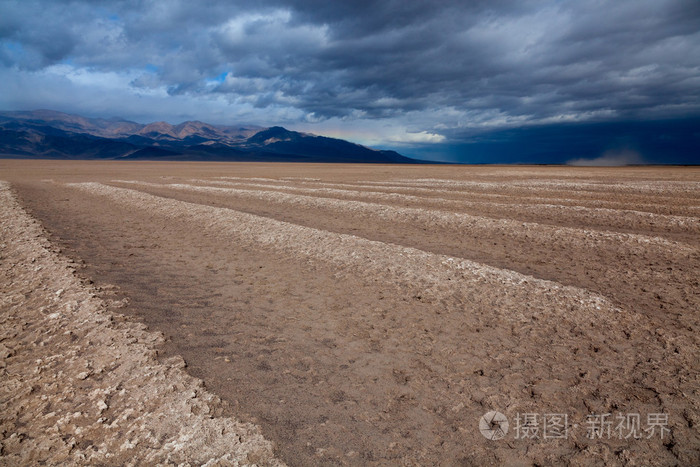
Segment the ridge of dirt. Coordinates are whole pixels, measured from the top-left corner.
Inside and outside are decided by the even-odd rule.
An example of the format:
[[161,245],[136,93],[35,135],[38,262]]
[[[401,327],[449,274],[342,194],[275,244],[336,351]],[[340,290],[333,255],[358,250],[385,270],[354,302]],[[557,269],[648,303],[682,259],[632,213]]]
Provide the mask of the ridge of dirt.
[[[672,375],[670,368],[661,368],[651,361],[640,365],[648,353],[660,356],[675,367],[690,368],[696,351],[691,336],[673,335],[673,348],[655,333],[654,324],[639,313],[617,307],[604,297],[584,289],[568,286],[467,260],[345,234],[339,234],[224,208],[198,204],[93,182],[66,185],[103,198],[132,210],[146,210],[156,219],[196,226],[201,235],[219,238],[222,244],[266,248],[281,261],[290,260],[333,265],[336,280],[353,277],[381,277],[386,287],[392,288],[395,295],[418,297],[418,301],[443,309],[440,320],[459,322],[462,329],[476,329],[480,336],[478,340],[461,343],[460,353],[469,360],[480,354],[479,346],[485,346],[490,354],[521,369],[520,375],[502,373],[491,376],[491,384],[499,380],[499,393],[473,401],[485,409],[490,406],[505,406],[522,395],[522,387],[508,378],[521,378],[523,374],[546,374],[545,379],[555,386],[569,386],[569,395],[561,395],[561,403],[576,407],[573,395],[585,402],[587,410],[594,410],[596,394],[618,391],[627,395],[628,400],[613,403],[607,400],[599,405],[607,411],[638,401],[652,414],[665,409],[670,383],[684,393],[673,397],[673,408],[690,413],[697,400],[688,391],[693,386],[688,374]],[[607,358],[598,380],[563,379],[569,372],[561,364],[583,367],[602,358]],[[636,449],[624,452],[624,456],[644,462],[653,460],[654,448],[640,442]],[[441,359],[432,346],[427,352],[443,365],[456,364],[453,345],[447,345]],[[671,450],[656,452],[656,459],[671,464],[677,456],[688,459],[688,452]],[[644,386],[646,394],[641,393],[636,372],[651,364]],[[674,425],[674,439],[693,437],[684,426]],[[513,353],[513,349],[529,348],[529,357],[525,360]],[[554,366],[541,364],[555,352],[559,363]],[[506,340],[501,332],[502,328],[519,329]],[[488,454],[479,451],[471,461],[484,460]],[[467,305],[470,312],[466,314],[451,312]],[[556,455],[559,461],[566,457],[567,447]],[[576,453],[581,462],[589,453],[584,450]],[[500,453],[498,459],[505,462],[510,454]],[[580,406],[576,410],[578,419],[586,409]],[[584,353],[575,341],[589,347]],[[552,454],[538,458],[554,461]],[[538,349],[537,341],[546,344]]]
[[[575,192],[576,198],[571,198],[572,193],[561,191],[541,191],[525,193],[508,184],[494,185],[494,189],[498,188],[498,192],[476,191],[468,187],[451,189],[432,187],[422,184],[414,184],[394,185],[388,182],[329,182],[305,180],[273,179],[261,179],[253,177],[235,177],[224,176],[206,180],[207,183],[224,185],[229,184],[245,185],[276,186],[280,183],[292,183],[296,186],[305,187],[326,187],[332,189],[340,187],[357,193],[372,191],[387,194],[417,194],[428,199],[462,200],[466,199],[489,202],[496,199],[503,203],[531,205],[550,204],[596,207],[606,206],[612,209],[628,210],[629,202],[634,201],[635,211],[684,216],[689,216],[700,212],[700,207],[692,205],[693,199],[681,199],[656,194],[654,198],[659,201],[675,201],[674,206],[658,203],[639,202],[646,198],[642,195],[636,196],[625,192],[625,200],[601,199],[600,193],[591,193],[587,196],[581,197],[586,192]],[[620,195],[620,193],[609,192],[604,195]]]
[[[364,238],[402,245],[454,257],[471,259],[477,262],[591,290],[643,314],[657,316],[661,327],[668,325],[669,314],[663,310],[697,309],[698,297],[691,289],[696,278],[693,273],[700,257],[696,245],[649,236],[647,230],[631,238],[654,240],[654,244],[630,244],[624,236],[612,229],[589,236],[584,224],[568,230],[576,235],[562,235],[557,225],[542,225],[538,222],[525,224],[509,219],[470,217],[474,222],[468,223],[457,213],[452,214],[429,208],[411,210],[413,216],[397,207],[373,203],[343,205],[343,200],[310,197],[300,198],[285,193],[283,198],[246,190],[242,192],[189,190],[189,186],[178,188],[172,185],[146,184],[137,181],[139,190],[153,195],[217,207],[225,207],[338,233],[350,233]],[[687,324],[677,323],[677,329],[683,329],[698,318],[692,313],[684,313],[682,319]]]
[[464,213],[454,213],[442,210],[392,206],[378,203],[302,195],[260,190],[256,191],[232,188],[210,187],[185,184],[161,184],[133,181],[121,181],[119,182],[156,188],[167,188],[188,191],[197,191],[217,193],[230,193],[244,197],[257,198],[279,203],[324,208],[331,208],[337,211],[367,214],[382,218],[388,218],[396,222],[423,223],[434,226],[447,226],[464,231],[468,229],[485,234],[491,231],[517,232],[519,236],[528,235],[531,241],[538,241],[549,244],[562,238],[571,243],[578,242],[582,247],[597,248],[604,242],[613,243],[618,249],[623,248],[636,249],[640,253],[651,247],[672,251],[676,254],[684,254],[697,253],[697,249],[687,244],[655,236],[556,226],[531,222],[524,222],[511,219],[477,216]]
[[[318,193],[335,198],[375,202],[379,200],[405,205],[409,203],[419,204],[434,203],[442,210],[446,208],[457,210],[464,210],[484,212],[487,216],[496,217],[505,213],[516,218],[520,217],[545,216],[549,218],[565,213],[579,222],[595,225],[596,215],[603,214],[614,214],[615,227],[630,228],[642,225],[646,228],[653,226],[662,231],[684,231],[700,233],[700,221],[696,217],[663,214],[629,209],[618,209],[561,204],[555,204],[557,199],[545,204],[541,199],[537,204],[510,203],[486,201],[474,201],[463,199],[449,199],[437,197],[431,198],[400,193],[387,193],[379,191],[363,191],[325,187],[315,188],[288,186],[276,184],[212,181],[195,179],[190,182],[229,186],[253,189],[261,188],[312,196]],[[121,180],[115,180],[115,182],[127,183]]]
[[[224,413],[257,426],[274,445],[274,455],[290,465],[384,466],[389,465],[700,465],[700,379],[698,241],[692,232],[698,224],[700,171],[692,168],[430,167],[292,164],[0,161],[0,170],[22,208],[42,225],[52,244],[62,248],[84,280],[95,280],[103,300],[129,297],[119,312],[165,336],[157,359],[182,356],[187,373],[206,382],[207,390],[226,402]],[[483,434],[480,421],[497,410],[511,423],[507,435],[498,441]],[[547,436],[549,415],[564,417],[564,437]],[[246,191],[192,190],[185,184],[242,188]],[[656,214],[689,216],[687,225],[674,224],[678,217],[645,216],[647,208]],[[466,212],[474,222],[449,222],[449,216]],[[550,208],[554,204],[587,206],[584,217],[576,208]],[[537,433],[523,430],[523,416],[529,416]],[[160,183],[121,185],[113,180]]]
[[425,290],[441,299],[461,291],[467,284],[473,287],[485,284],[507,286],[502,295],[533,294],[546,301],[567,300],[573,308],[581,311],[612,312],[618,320],[622,311],[603,297],[585,290],[482,264],[464,259],[435,254],[408,247],[365,239],[351,235],[334,233],[224,208],[213,207],[165,198],[134,190],[89,182],[68,185],[135,206],[148,206],[153,211],[195,222],[204,230],[218,230],[231,234],[239,241],[262,244],[306,257],[360,269],[365,273],[383,273],[386,278],[415,286],[419,290]]
[[[542,189],[558,189],[563,188],[569,190],[596,192],[609,192],[613,190],[625,192],[662,194],[666,193],[681,194],[687,194],[692,198],[697,199],[697,191],[700,185],[697,181],[671,181],[611,183],[595,183],[578,181],[574,182],[547,181],[541,180],[536,181],[528,180],[510,182],[510,185],[530,189],[534,187]],[[503,184],[498,182],[470,181],[461,181],[427,178],[415,178],[413,179],[398,179],[390,180],[389,183],[401,186],[424,185],[450,187],[468,187],[491,188],[503,186]],[[368,181],[365,183],[378,183]]]
[[71,262],[52,247],[39,224],[20,207],[6,182],[0,182],[0,272],[3,278],[0,316],[0,463],[7,465],[47,464],[108,465],[167,464],[220,466],[249,464],[284,465],[272,455],[272,444],[263,438],[258,427],[221,415],[227,404],[206,390],[202,382],[186,373],[181,357],[159,362],[156,357],[163,338],[160,333],[146,331],[144,325],[126,319],[114,311],[119,305],[97,297],[98,290],[80,281]]

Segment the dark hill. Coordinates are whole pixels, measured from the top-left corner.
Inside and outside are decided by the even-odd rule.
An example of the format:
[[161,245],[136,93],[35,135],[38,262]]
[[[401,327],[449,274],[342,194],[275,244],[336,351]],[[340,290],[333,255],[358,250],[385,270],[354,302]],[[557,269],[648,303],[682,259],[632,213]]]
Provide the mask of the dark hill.
[[250,161],[401,163],[422,163],[392,151],[376,150],[343,140],[293,131],[277,126],[262,128],[251,126],[219,126],[196,121],[189,121],[174,125],[164,122],[141,124],[120,119],[95,119],[47,110],[21,112],[0,112],[0,157],[71,159],[187,160]]

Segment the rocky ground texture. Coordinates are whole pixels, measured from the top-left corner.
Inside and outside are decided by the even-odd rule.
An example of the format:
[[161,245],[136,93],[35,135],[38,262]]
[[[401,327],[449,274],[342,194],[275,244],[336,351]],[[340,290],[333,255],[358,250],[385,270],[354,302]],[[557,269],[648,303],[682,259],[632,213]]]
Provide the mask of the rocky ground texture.
[[[700,171],[695,168],[452,167],[422,166],[3,161],[3,244],[4,289],[2,354],[7,376],[2,381],[3,459],[15,463],[39,461],[79,463],[276,463],[297,465],[700,465]],[[480,430],[483,414],[500,411],[510,428],[502,439],[487,439]]]
[[41,226],[18,205],[7,183],[1,183],[0,188],[0,266],[2,277],[2,299],[0,311],[0,455],[0,463],[7,465],[67,464],[100,465],[174,464],[219,466],[252,464],[283,465],[272,456],[272,444],[262,437],[258,428],[221,415],[225,404],[205,389],[202,381],[188,375],[181,357],[158,362],[157,349],[164,339],[160,333],[146,331],[144,326],[117,313],[122,302],[111,302],[98,297],[100,291],[76,277],[74,264],[47,241]]

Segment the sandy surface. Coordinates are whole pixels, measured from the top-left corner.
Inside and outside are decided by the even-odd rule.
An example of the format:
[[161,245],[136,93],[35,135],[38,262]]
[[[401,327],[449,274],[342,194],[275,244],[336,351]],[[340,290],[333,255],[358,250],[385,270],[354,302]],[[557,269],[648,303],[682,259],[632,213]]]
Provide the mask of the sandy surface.
[[3,435],[0,460],[3,465],[73,464],[96,465],[179,464],[236,465],[251,463],[282,465],[272,456],[272,445],[261,436],[257,427],[221,416],[226,404],[204,389],[202,382],[184,372],[185,363],[178,356],[159,362],[156,358],[163,334],[146,331],[144,325],[126,319],[115,311],[125,303],[98,298],[101,291],[75,277],[75,267],[46,241],[43,230],[17,203],[7,183],[0,185],[1,269],[3,274],[0,349],[2,383],[0,387],[0,429]]
[[[3,266],[14,272],[26,263],[22,285],[10,277],[2,286],[10,291],[3,305],[3,349],[32,348],[31,354],[4,349],[5,370],[26,389],[21,399],[10,398],[15,386],[3,382],[3,460],[42,455],[42,443],[63,442],[56,450],[75,462],[83,455],[120,456],[127,447],[144,461],[202,462],[230,453],[226,461],[278,462],[271,454],[291,465],[506,464],[692,465],[700,463],[700,337],[700,170],[693,168],[402,167],[398,166],[0,161],[0,178],[8,181],[20,205],[44,227],[51,240],[96,288],[75,291],[94,295],[95,305],[66,314],[60,327],[53,324],[53,307],[70,303],[70,295],[56,297],[57,280],[77,280],[60,267],[34,271],[28,255],[3,253]],[[178,421],[180,430],[200,430],[200,423],[233,423],[241,438],[229,451],[217,451],[218,441],[182,442],[183,457],[173,457],[164,435],[147,444],[155,429],[176,437],[148,404],[169,407],[182,418],[197,397],[216,416]],[[139,387],[113,399],[136,420],[128,430],[98,431],[86,438],[74,430],[98,429],[99,413],[96,371],[104,379],[139,381]],[[121,346],[158,369],[147,374],[183,374],[183,389],[164,391],[158,381],[128,377],[95,356],[103,342]],[[51,368],[53,402],[44,406],[32,363],[60,353],[37,345],[18,321],[23,311],[34,313],[31,328],[62,349],[61,368]],[[479,418],[492,409],[503,413],[511,425],[503,440],[487,440],[479,431]],[[23,212],[17,205],[3,215],[3,238],[35,238],[33,231],[10,226]],[[66,325],[87,336],[94,326],[116,333],[110,341],[67,340]],[[546,420],[566,414],[566,436],[545,436]],[[104,324],[79,317],[114,313],[112,302],[130,302],[117,310],[127,316]],[[523,414],[538,415],[534,438],[523,437]],[[592,426],[606,413],[610,431],[590,439]],[[28,414],[55,415],[26,425]],[[172,364],[181,356],[188,364],[184,369]],[[629,423],[639,416],[638,431]],[[116,382],[98,386],[108,391]]]

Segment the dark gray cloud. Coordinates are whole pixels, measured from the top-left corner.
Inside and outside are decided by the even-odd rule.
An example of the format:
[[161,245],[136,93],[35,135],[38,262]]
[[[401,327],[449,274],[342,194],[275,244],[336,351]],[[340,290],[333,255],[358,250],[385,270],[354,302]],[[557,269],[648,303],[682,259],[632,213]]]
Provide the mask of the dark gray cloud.
[[121,96],[122,107],[111,113],[152,115],[158,99],[174,98],[198,119],[228,114],[230,119],[254,115],[263,120],[267,110],[271,120],[366,122],[366,128],[386,126],[386,141],[401,128],[405,132],[453,138],[475,129],[559,122],[694,116],[700,114],[700,3],[696,0],[522,1],[375,1],[279,0],[194,2],[187,0],[70,1],[6,0],[0,2],[0,59],[2,78],[15,77],[15,95],[0,104],[18,106],[35,102],[27,83],[41,84],[41,75],[57,86],[57,74],[66,77],[65,96],[102,86],[114,79],[113,92]]

